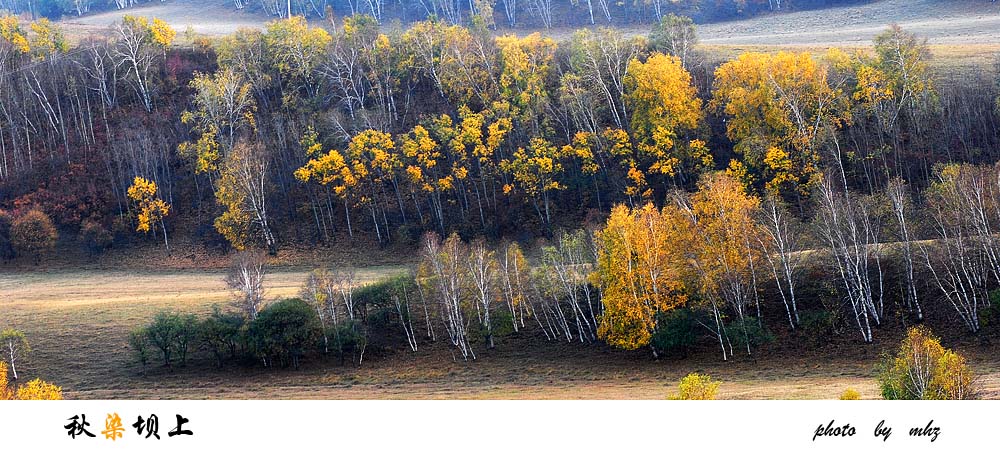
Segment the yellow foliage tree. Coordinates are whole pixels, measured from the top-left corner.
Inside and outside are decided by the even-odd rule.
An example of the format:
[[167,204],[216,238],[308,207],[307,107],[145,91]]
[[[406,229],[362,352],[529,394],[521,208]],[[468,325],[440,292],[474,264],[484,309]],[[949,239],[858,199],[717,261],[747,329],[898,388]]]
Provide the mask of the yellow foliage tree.
[[734,149],[743,156],[743,165],[759,173],[769,189],[807,195],[818,180],[818,150],[821,143],[846,121],[849,115],[841,91],[829,87],[827,66],[816,62],[809,53],[780,52],[776,54],[758,53],[745,53],[719,67],[715,73],[712,108],[726,116],[727,135],[735,144]]
[[147,233],[152,231],[158,223],[162,231],[166,249],[169,253],[169,244],[164,219],[169,214],[171,206],[158,197],[158,189],[156,183],[141,177],[135,177],[133,183],[129,188],[127,192],[128,197],[136,204],[138,210],[137,223],[137,231]]
[[[354,136],[349,143],[346,151],[348,158],[352,161],[354,171],[364,190],[360,203],[368,208],[375,228],[378,241],[383,242],[383,235],[388,239],[389,231],[389,223],[384,223],[384,235],[383,228],[378,219],[380,211],[382,219],[387,222],[385,214],[385,206],[382,201],[386,190],[386,186],[391,186],[396,195],[401,212],[403,212],[402,203],[399,193],[396,173],[402,168],[403,164],[396,149],[395,141],[389,133],[370,129],[361,132]],[[402,215],[405,223],[405,211]]]
[[414,67],[422,70],[437,88],[441,95],[447,97],[455,105],[469,105],[478,108],[486,108],[498,98],[500,92],[497,71],[499,59],[493,35],[487,31],[477,28],[470,30],[459,25],[451,25],[439,20],[430,20],[413,23],[402,37],[402,43],[410,49]]
[[216,138],[217,130],[214,126],[208,126],[195,143],[185,141],[178,145],[178,152],[182,157],[193,160],[194,164],[195,174],[208,173],[213,176],[219,169],[218,165],[220,157],[220,151],[219,144]]
[[631,124],[632,138],[640,155],[649,161],[646,174],[659,174],[678,179],[683,183],[686,171],[694,171],[713,164],[703,141],[689,138],[687,143],[681,143],[685,135],[691,136],[697,129],[703,119],[702,102],[692,84],[690,75],[682,66],[678,58],[654,52],[645,62],[633,59],[625,76],[626,101],[631,109]]
[[[274,67],[291,87],[303,89],[309,97],[315,97],[318,90],[318,84],[315,76],[325,56],[326,51],[332,40],[331,34],[319,27],[311,27],[303,16],[293,16],[289,18],[273,21],[267,24],[266,30],[262,37],[267,56],[271,59]],[[286,104],[292,103],[286,99],[294,98],[293,94],[285,93]]]
[[263,240],[270,253],[275,253],[277,246],[275,237],[270,228],[267,210],[268,174],[271,161],[269,153],[259,142],[238,141],[221,161],[215,185],[216,202],[226,210],[214,222],[217,231],[221,234],[238,250],[244,250],[255,236]]
[[594,279],[602,288],[604,311],[598,326],[598,337],[615,347],[632,350],[648,345],[655,330],[656,314],[663,312],[669,312],[682,306],[688,301],[684,278],[687,267],[685,250],[690,241],[690,231],[684,215],[677,207],[672,205],[659,209],[648,203],[641,208],[631,209],[621,204],[613,208],[605,228],[595,235],[597,243],[597,266]]
[[873,116],[884,132],[889,133],[897,129],[900,117],[924,107],[934,99],[935,93],[933,83],[928,72],[927,65],[930,55],[925,40],[920,40],[911,33],[904,31],[897,25],[892,25],[873,39],[875,56],[856,55],[852,63],[856,77],[856,85],[853,97],[869,115]]
[[8,365],[4,362],[0,362],[0,400],[63,400],[61,387],[55,385],[41,380],[37,378],[15,388],[9,386],[8,375]]
[[[533,138],[527,148],[518,148],[512,158],[500,161],[500,169],[511,175],[516,186],[532,199],[537,213],[548,226],[551,222],[550,209],[550,192],[565,189],[564,185],[559,182],[558,177],[563,173],[562,156],[561,151],[543,138]],[[504,193],[510,193],[514,186],[509,184],[504,186]]]
[[45,17],[35,22],[30,25],[33,35],[30,41],[30,48],[34,56],[41,58],[47,57],[57,52],[64,53],[69,50],[69,44],[64,35],[60,27],[54,24]]
[[626,182],[623,191],[629,199],[629,204],[634,208],[638,199],[651,199],[653,192],[648,186],[645,173],[641,169],[638,161],[635,156],[635,151],[632,144],[632,140],[627,131],[619,128],[607,128],[601,134],[606,150],[610,157],[620,165],[625,174],[621,178]]
[[757,268],[763,266],[765,259],[758,240],[763,240],[756,220],[760,204],[759,198],[747,194],[742,182],[722,172],[705,175],[699,185],[699,190],[691,196],[688,211],[695,235],[687,246],[692,253],[694,265],[702,297],[706,298],[714,314],[719,341],[725,358],[726,349],[724,343],[725,331],[722,327],[723,307],[736,315],[743,334],[743,341],[749,355],[752,347],[746,320],[751,306],[756,303],[759,316],[759,303],[756,285]]
[[950,350],[943,348],[939,340],[926,327],[918,326],[909,329],[895,356],[886,355],[882,361],[878,376],[878,382],[884,399],[925,399],[936,400],[959,399],[975,399],[978,395],[975,376],[962,356]]
[[334,193],[344,201],[347,214],[349,231],[353,237],[349,209],[350,204],[369,209],[378,240],[383,241],[383,228],[388,235],[388,226],[379,223],[378,214],[382,206],[378,201],[385,184],[396,186],[395,173],[405,165],[396,150],[396,144],[390,134],[375,130],[366,130],[353,137],[344,153],[333,149],[323,155],[320,148],[313,146],[310,160],[302,167],[296,170],[295,177],[302,182],[315,181],[324,186],[330,186]]
[[197,148],[199,169],[213,167],[214,163],[202,163],[204,155],[213,154],[217,159],[219,137],[227,150],[232,148],[243,129],[255,130],[254,115],[256,108],[252,94],[252,86],[242,75],[231,68],[225,67],[210,75],[195,72],[189,86],[194,92],[192,99],[194,104],[193,110],[182,113],[181,122],[193,125],[196,132],[201,133]]
[[10,44],[11,48],[17,52],[24,54],[28,53],[31,49],[27,35],[20,25],[16,16],[12,15],[5,15],[0,18],[0,38],[2,38]]
[[428,195],[431,204],[433,215],[437,222],[440,230],[444,232],[444,214],[441,193],[450,188],[451,183],[443,180],[449,176],[444,166],[445,158],[440,145],[423,125],[416,125],[411,131],[400,136],[400,149],[402,153],[407,179],[411,187],[411,194],[416,198],[418,193],[423,193]]
[[571,144],[565,145],[560,149],[563,157],[568,160],[574,160],[579,164],[581,172],[588,175],[592,175],[598,172],[600,167],[595,158],[593,148],[596,137],[593,133],[587,132],[577,132],[572,139]]
[[500,74],[499,83],[501,99],[511,104],[513,113],[523,122],[532,126],[537,132],[540,118],[548,96],[545,80],[555,56],[556,46],[555,41],[536,32],[523,37],[508,35],[497,37],[496,42],[500,52]]
[[161,48],[165,51],[171,46],[176,36],[176,31],[165,21],[154,17],[149,25],[150,34],[152,42]]

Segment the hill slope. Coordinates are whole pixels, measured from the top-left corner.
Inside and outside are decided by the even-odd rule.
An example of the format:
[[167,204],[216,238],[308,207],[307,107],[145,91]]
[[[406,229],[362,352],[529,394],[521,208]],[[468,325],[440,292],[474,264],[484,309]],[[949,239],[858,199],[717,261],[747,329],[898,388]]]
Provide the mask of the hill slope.
[[193,0],[174,0],[169,2],[153,3],[124,10],[109,11],[81,17],[66,17],[59,22],[72,37],[81,37],[98,32],[119,21],[125,15],[157,17],[166,21],[179,32],[183,32],[190,26],[193,31],[199,34],[214,36],[230,34],[241,27],[260,27],[271,18],[261,15],[236,10],[229,2]]
[[896,23],[906,30],[927,38],[930,44],[1000,44],[1000,2],[992,3],[987,0],[962,0],[952,1],[930,0],[884,0],[861,5],[771,15],[737,21],[699,25],[699,36],[704,44],[730,45],[866,45],[889,24]]
[[[773,14],[743,20],[699,25],[699,33],[703,43],[718,45],[858,45],[870,43],[871,38],[892,22],[900,24],[903,28],[929,38],[929,42],[935,44],[1000,44],[1000,3],[987,0],[883,0],[854,6]],[[105,28],[126,14],[152,16],[164,19],[181,32],[190,27],[194,32],[214,36],[228,34],[241,27],[259,27],[272,18],[263,15],[235,10],[231,5],[221,2],[207,2],[195,0],[174,0],[169,2],[146,5],[123,11],[113,11],[77,18],[66,18],[60,22],[76,38]],[[647,26],[630,27],[637,33],[645,33]],[[553,29],[553,35],[561,36],[560,31]]]

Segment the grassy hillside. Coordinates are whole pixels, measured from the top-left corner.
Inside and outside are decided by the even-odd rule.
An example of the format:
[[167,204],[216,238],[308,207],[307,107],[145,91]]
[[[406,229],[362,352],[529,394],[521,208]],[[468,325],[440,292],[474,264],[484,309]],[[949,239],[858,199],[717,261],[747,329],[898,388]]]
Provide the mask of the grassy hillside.
[[[716,45],[836,45],[841,46],[868,45],[873,37],[890,23],[898,23],[905,29],[927,38],[931,44],[1000,44],[1000,4],[982,0],[880,0],[875,2],[812,10],[780,12],[736,20],[703,24],[698,27],[702,43]],[[156,2],[121,11],[111,11],[79,17],[66,17],[60,22],[76,39],[101,30],[127,14],[153,16],[163,19],[179,31],[189,30],[214,37],[229,34],[241,27],[260,27],[271,18],[259,12],[235,10],[227,1],[173,0],[166,2]],[[564,26],[548,30],[548,34],[559,37],[569,34]],[[509,30],[501,17],[502,13],[497,9],[497,26],[502,33]],[[648,33],[648,26],[626,26],[638,34]],[[523,32],[535,28],[530,24],[517,30]]]
[[702,43],[709,44],[745,45],[749,44],[790,46],[799,45],[827,45],[845,46],[870,44],[871,38],[891,23],[897,23],[903,28],[927,39],[930,44],[960,44],[975,45],[1000,43],[1000,4],[986,1],[883,0],[860,5],[770,15],[742,20],[701,25],[699,31]]

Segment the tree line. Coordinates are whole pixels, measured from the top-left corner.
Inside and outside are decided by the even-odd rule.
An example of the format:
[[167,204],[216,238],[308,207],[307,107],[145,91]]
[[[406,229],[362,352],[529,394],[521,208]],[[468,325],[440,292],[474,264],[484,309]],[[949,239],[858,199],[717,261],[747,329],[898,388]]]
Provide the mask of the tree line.
[[[946,327],[953,321],[974,336],[995,325],[1000,299],[995,233],[991,232],[1000,222],[1000,166],[951,164],[935,167],[935,179],[919,198],[897,177],[885,189],[869,195],[835,191],[836,181],[826,174],[812,194],[820,198],[817,215],[806,223],[796,218],[777,193],[761,198],[748,191],[735,175],[721,171],[703,175],[695,191],[672,190],[665,205],[615,206],[602,228],[560,233],[529,257],[516,242],[492,244],[481,238],[466,242],[455,232],[446,238],[428,231],[420,241],[420,262],[409,273],[373,283],[362,282],[352,270],[316,270],[309,274],[295,304],[300,320],[281,319],[276,331],[270,319],[257,320],[273,306],[265,306],[266,253],[247,251],[237,254],[227,280],[234,293],[234,313],[225,317],[217,313],[202,323],[213,332],[225,324],[232,357],[238,346],[266,363],[278,353],[298,364],[298,356],[319,350],[344,357],[349,349],[360,365],[367,348],[377,354],[404,348],[413,351],[441,340],[465,360],[476,360],[477,351],[489,351],[514,333],[551,342],[602,344],[621,349],[650,351],[654,357],[679,357],[712,339],[726,361],[740,354],[752,359],[758,346],[773,341],[780,326],[786,338],[828,337],[831,332],[851,334],[846,340],[871,345],[880,329],[931,322]],[[275,350],[259,332],[278,331],[277,340],[292,339],[296,349]],[[196,335],[197,319],[175,317],[176,335]],[[215,333],[203,342],[222,360]],[[153,344],[188,348],[166,337]],[[822,283],[827,285],[832,302],[822,302]],[[161,316],[144,334],[156,335]],[[912,208],[917,201],[925,207],[921,213]],[[907,235],[926,233],[919,241]],[[167,364],[171,356],[160,346]]]

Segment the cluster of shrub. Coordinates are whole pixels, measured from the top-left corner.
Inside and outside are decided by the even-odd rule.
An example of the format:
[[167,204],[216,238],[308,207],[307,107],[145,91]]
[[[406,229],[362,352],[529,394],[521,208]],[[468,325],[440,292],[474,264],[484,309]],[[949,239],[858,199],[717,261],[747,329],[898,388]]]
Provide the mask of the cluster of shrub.
[[409,289],[416,289],[411,276],[404,275],[357,288],[352,292],[357,311],[354,318],[343,317],[332,323],[322,308],[299,298],[282,299],[269,304],[252,319],[242,312],[224,311],[217,307],[206,318],[190,313],[158,313],[148,325],[133,330],[129,337],[129,345],[144,374],[149,366],[157,363],[166,367],[184,365],[196,355],[211,355],[220,369],[227,361],[262,364],[266,367],[299,367],[304,356],[315,355],[336,358],[343,364],[349,359],[362,363],[366,351],[376,353],[390,349],[400,333],[393,325],[397,319],[409,320],[408,310],[396,308],[393,302],[398,290],[409,284]]
[[[208,317],[200,318],[193,314],[186,314],[161,312],[146,326],[133,330],[129,337],[129,344],[144,373],[150,364],[160,362],[163,366],[186,365],[193,355],[201,351],[211,354],[220,368],[227,361],[259,361],[266,366],[298,367],[303,356],[312,351],[325,351],[341,357],[359,350],[365,345],[365,338],[356,322],[346,322],[323,333],[315,310],[299,297],[277,301],[268,306],[252,322],[240,313],[220,311],[217,307]],[[333,343],[325,348],[321,344],[326,337]]]
[[[59,233],[54,223],[48,215],[39,209],[29,209],[18,213],[0,210],[0,260],[5,262],[19,256],[28,257],[34,257],[36,263],[42,254],[50,252],[54,249],[59,238]],[[80,244],[91,254],[98,254],[110,248],[114,241],[114,234],[97,221],[86,220],[81,223],[77,239]]]

